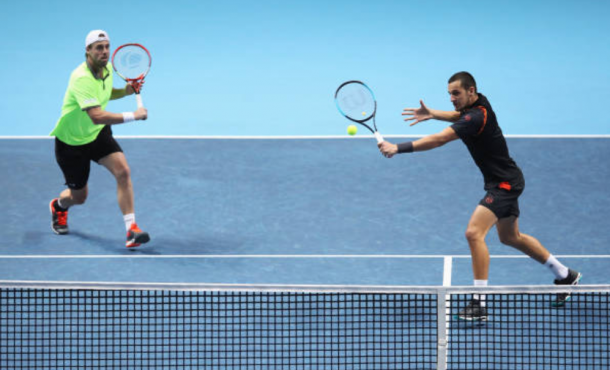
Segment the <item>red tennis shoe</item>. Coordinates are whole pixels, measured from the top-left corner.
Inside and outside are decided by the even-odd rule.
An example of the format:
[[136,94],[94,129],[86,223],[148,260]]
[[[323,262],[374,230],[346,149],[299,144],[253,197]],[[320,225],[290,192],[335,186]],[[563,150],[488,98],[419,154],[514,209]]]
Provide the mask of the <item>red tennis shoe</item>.
[[133,223],[130,228],[130,229],[127,233],[126,247],[129,248],[137,247],[141,245],[150,241],[150,237],[148,233],[143,231],[138,227],[136,223]]

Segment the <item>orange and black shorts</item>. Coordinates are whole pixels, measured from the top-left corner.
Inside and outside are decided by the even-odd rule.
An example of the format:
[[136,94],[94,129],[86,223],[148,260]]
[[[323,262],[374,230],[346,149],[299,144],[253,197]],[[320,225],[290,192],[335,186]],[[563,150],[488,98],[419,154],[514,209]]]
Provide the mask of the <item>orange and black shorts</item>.
[[522,193],[524,189],[523,187],[512,187],[507,183],[501,183],[499,186],[489,189],[483,199],[478,203],[481,205],[491,210],[495,214],[498,219],[506,218],[512,216],[519,217],[520,213],[518,198]]

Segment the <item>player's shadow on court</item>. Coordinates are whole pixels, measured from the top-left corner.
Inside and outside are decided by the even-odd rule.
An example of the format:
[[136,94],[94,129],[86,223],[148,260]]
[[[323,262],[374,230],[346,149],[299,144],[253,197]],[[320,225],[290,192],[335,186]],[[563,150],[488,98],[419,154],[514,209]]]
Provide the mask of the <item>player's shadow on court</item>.
[[81,231],[70,231],[70,235],[78,238],[82,240],[84,244],[88,244],[93,246],[100,247],[111,252],[123,252],[127,253],[134,252],[141,252],[144,254],[161,254],[153,250],[152,245],[147,245],[141,248],[136,248],[126,249],[121,239],[112,238],[108,238],[101,236],[97,234],[91,234],[85,233]]
[[163,254],[191,254],[195,255],[202,254],[231,254],[243,252],[241,249],[245,244],[243,240],[238,240],[225,235],[221,237],[213,237],[209,236],[195,239],[191,238],[190,239],[170,238],[162,236],[154,239],[156,245],[161,246],[164,252]]
[[205,237],[194,239],[183,239],[161,235],[158,238],[153,235],[150,242],[139,247],[126,249],[121,239],[104,237],[103,235],[87,233],[76,230],[71,230],[69,235],[81,239],[82,244],[103,249],[114,254],[130,254],[134,253],[146,255],[181,254],[215,254],[230,253],[228,254],[243,252],[241,249],[245,244],[243,240],[239,240],[224,235],[220,237]]
[[70,235],[77,238],[82,239],[84,243],[90,244],[103,247],[111,247],[116,248],[117,244],[117,239],[106,238],[99,235],[85,233],[81,231],[75,231],[71,230],[69,234]]

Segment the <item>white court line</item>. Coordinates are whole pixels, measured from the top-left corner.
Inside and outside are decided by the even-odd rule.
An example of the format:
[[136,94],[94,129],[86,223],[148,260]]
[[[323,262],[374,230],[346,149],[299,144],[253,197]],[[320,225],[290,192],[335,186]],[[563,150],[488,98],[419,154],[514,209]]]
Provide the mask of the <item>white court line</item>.
[[[471,255],[313,255],[295,255],[263,254],[251,254],[235,255],[227,254],[207,255],[203,254],[199,255],[147,255],[135,254],[133,255],[0,255],[0,259],[236,259],[240,258],[247,259],[444,259],[448,258],[455,259],[470,259]],[[610,255],[555,255],[556,258],[580,258],[603,259],[610,258]],[[490,258],[503,259],[530,259],[525,255],[491,255]]]
[[451,286],[452,282],[452,257],[448,256],[447,255],[444,259],[443,281],[443,286],[447,287]]
[[[449,355],[449,342],[450,338],[446,333],[450,333],[451,325],[451,294],[445,294],[444,301],[440,302],[440,296],[438,299],[439,303],[443,303],[439,307],[445,310],[445,332],[443,336],[443,340],[439,342],[439,353],[444,353],[444,358],[441,364],[444,364],[443,369],[447,369],[446,360]],[[447,255],[444,259],[443,282],[443,287],[450,287],[452,284],[452,268],[453,258]],[[439,321],[439,325],[443,324]]]

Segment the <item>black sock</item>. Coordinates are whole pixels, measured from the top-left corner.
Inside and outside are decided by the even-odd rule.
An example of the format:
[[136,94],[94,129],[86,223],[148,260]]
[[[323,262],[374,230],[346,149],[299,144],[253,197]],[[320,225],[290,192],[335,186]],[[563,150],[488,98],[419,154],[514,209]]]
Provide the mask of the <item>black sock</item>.
[[53,207],[54,207],[56,211],[62,212],[66,212],[68,210],[66,209],[61,207],[60,208],[59,203],[57,199],[54,202]]

